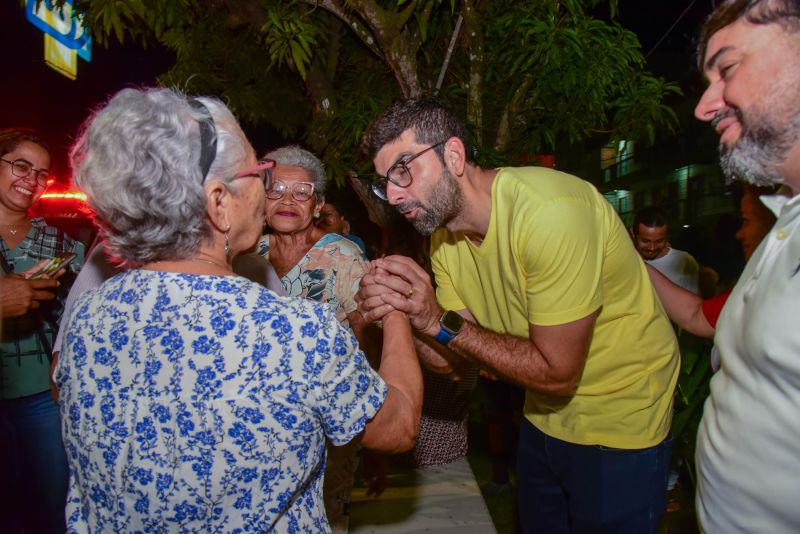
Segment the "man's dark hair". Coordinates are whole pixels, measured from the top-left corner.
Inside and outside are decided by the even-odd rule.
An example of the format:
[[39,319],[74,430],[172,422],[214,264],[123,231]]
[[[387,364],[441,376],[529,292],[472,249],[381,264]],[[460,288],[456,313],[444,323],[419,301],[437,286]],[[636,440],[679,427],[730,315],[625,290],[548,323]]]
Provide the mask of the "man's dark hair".
[[15,150],[20,143],[27,141],[39,145],[49,153],[49,147],[42,139],[38,132],[32,129],[23,128],[0,129],[0,155],[5,155]]
[[[464,145],[467,161],[472,163],[472,150],[468,132],[463,122],[437,99],[431,96],[416,97],[394,103],[373,122],[364,138],[363,146],[371,160],[386,145],[398,139],[405,130],[413,129],[417,143],[434,145],[453,137],[458,137]],[[439,146],[434,149],[440,160],[444,163],[444,146]]]
[[800,32],[800,0],[725,0],[713,11],[704,24],[700,33],[697,52],[697,63],[702,73],[709,39],[718,31],[744,17],[749,22],[753,24],[779,24],[787,32]]
[[647,206],[636,212],[633,224],[633,232],[637,233],[640,224],[650,228],[665,226],[669,223],[666,215],[660,208],[653,206]]

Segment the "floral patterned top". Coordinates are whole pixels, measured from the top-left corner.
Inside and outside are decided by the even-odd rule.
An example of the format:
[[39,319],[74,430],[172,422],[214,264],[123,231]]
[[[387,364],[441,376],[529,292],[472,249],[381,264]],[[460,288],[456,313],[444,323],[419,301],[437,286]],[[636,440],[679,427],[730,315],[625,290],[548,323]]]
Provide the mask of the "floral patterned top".
[[335,444],[345,444],[360,432],[386,399],[386,385],[368,364],[351,334],[341,327],[328,307],[304,300],[280,297],[245,278],[131,270],[117,275],[79,299],[70,315],[55,378],[59,387],[64,441],[71,469],[66,512],[69,532],[330,532],[322,502],[322,478],[326,436]]
[[[368,262],[359,248],[351,241],[337,234],[329,233],[322,237],[281,280],[289,296],[301,297],[329,304],[333,308],[340,323],[349,326],[346,315],[356,310],[355,294],[358,292],[360,279],[368,272]],[[257,253],[269,260],[269,242],[268,235],[263,235],[256,249]]]

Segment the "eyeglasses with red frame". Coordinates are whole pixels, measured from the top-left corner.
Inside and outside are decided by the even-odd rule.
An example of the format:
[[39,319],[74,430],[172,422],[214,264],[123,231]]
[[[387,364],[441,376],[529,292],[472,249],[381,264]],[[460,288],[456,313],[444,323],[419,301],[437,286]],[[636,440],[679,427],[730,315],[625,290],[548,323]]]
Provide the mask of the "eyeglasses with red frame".
[[275,160],[267,159],[259,161],[255,167],[250,168],[237,172],[232,179],[237,179],[247,177],[259,176],[263,182],[265,190],[269,190],[273,182],[273,170],[276,164]]

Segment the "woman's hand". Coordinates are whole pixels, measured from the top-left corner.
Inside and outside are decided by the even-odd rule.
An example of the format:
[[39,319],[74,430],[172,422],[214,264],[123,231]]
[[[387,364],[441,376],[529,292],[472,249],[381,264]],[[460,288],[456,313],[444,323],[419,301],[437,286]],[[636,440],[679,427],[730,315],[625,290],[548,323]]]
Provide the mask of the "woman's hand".
[[18,317],[24,315],[29,311],[39,308],[40,302],[55,299],[55,289],[60,285],[56,279],[47,278],[30,280],[14,275],[0,277],[0,315],[5,318]]

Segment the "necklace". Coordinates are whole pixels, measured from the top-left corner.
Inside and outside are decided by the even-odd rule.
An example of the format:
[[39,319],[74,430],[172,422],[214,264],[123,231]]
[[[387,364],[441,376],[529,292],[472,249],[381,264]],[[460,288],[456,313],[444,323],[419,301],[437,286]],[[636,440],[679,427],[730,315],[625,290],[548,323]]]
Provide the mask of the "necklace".
[[6,228],[7,228],[9,232],[12,236],[16,236],[19,231],[20,228],[25,226],[24,222],[23,224],[15,225],[1,225]]
[[155,265],[167,262],[175,263],[184,262],[193,262],[206,263],[222,269],[226,271],[231,271],[230,267],[218,262],[209,259],[197,258],[187,258],[183,259],[158,260],[145,265],[144,268],[147,265]]
[[210,264],[221,268],[225,270],[230,270],[229,267],[218,262],[212,260],[200,258],[188,258],[184,260],[176,260],[176,261],[199,262]]

